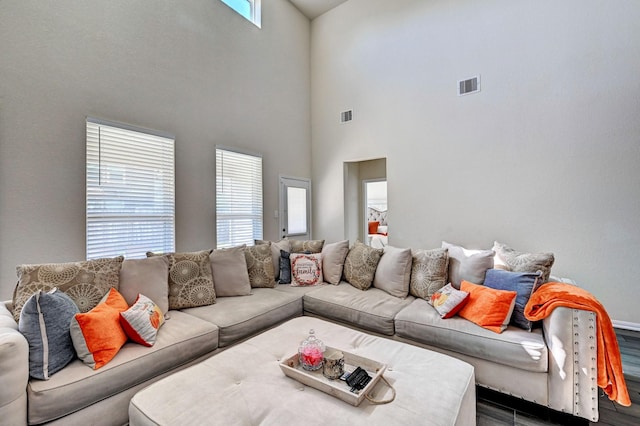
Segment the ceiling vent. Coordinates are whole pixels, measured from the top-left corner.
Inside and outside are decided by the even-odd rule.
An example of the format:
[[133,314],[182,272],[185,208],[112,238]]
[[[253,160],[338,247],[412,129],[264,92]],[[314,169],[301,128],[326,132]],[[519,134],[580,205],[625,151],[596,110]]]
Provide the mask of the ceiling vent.
[[478,75],[467,79],[458,81],[458,96],[459,96],[480,92],[480,76]]
[[348,110],[346,111],[341,112],[341,123],[345,123],[353,120],[353,112],[352,110]]

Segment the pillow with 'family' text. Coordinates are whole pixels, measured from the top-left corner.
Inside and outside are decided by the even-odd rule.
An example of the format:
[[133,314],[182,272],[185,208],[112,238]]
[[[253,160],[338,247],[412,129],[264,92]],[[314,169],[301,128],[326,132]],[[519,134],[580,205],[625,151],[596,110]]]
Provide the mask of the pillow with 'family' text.
[[291,286],[313,286],[323,284],[322,263],[322,255],[319,253],[312,254],[290,253],[291,271]]

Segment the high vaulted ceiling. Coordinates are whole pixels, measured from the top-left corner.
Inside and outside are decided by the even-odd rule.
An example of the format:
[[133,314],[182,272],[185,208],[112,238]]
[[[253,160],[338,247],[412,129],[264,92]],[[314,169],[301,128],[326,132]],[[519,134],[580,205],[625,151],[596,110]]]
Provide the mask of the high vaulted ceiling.
[[311,20],[315,19],[318,16],[341,4],[346,2],[348,0],[288,0],[293,4],[306,16]]

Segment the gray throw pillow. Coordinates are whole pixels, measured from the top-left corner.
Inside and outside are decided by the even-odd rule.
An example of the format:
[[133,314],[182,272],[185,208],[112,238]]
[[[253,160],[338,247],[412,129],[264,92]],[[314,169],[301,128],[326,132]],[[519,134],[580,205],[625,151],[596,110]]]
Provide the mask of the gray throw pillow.
[[29,373],[31,377],[43,380],[48,380],[50,376],[59,371],[75,358],[76,354],[70,335],[70,324],[72,319],[79,310],[74,301],[68,295],[55,288],[48,292],[40,290],[33,294],[24,304],[21,311],[19,323],[19,331],[25,336],[29,346]]
[[491,250],[471,250],[442,241],[442,248],[447,248],[449,257],[449,268],[448,273],[449,281],[456,289],[460,289],[460,284],[462,280],[468,281],[479,285],[483,284],[487,269],[493,268],[495,251]]
[[519,252],[504,244],[495,241],[493,248],[495,252],[495,268],[515,272],[522,272],[535,273],[542,270],[542,281],[543,283],[548,281],[554,261],[554,253],[531,253]]

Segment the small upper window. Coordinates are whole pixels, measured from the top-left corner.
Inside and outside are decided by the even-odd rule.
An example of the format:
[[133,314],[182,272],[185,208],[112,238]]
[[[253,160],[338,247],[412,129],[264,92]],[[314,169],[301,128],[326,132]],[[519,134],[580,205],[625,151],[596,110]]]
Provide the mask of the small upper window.
[[261,0],[220,0],[226,4],[233,9],[242,16],[260,28],[261,26]]

